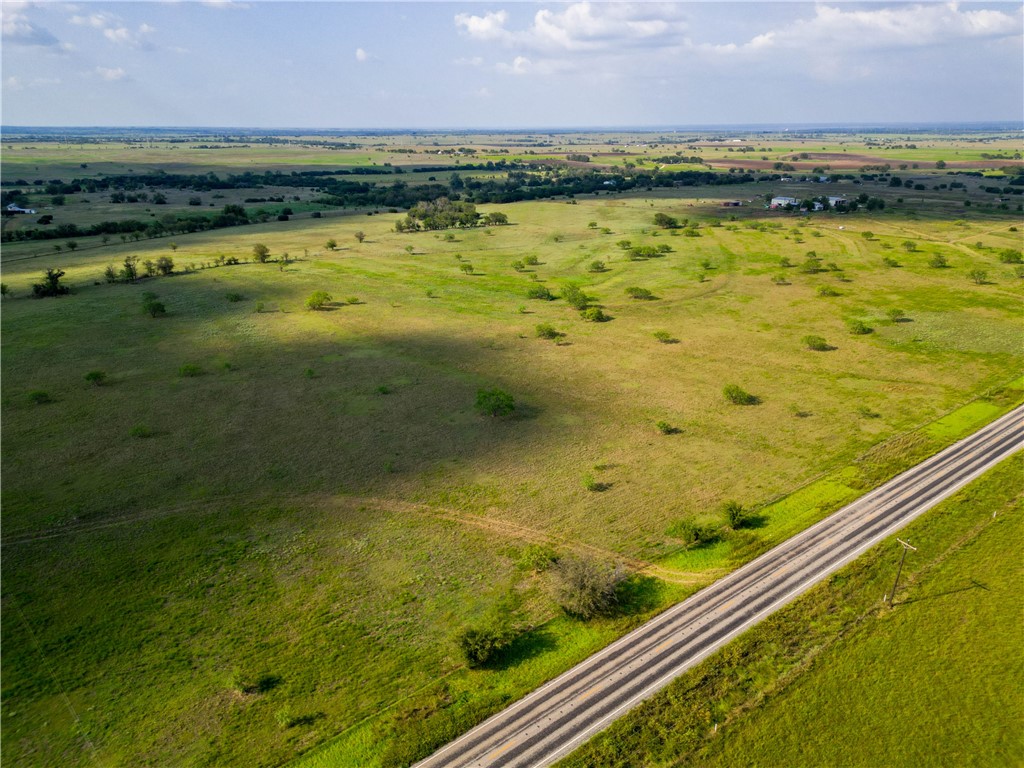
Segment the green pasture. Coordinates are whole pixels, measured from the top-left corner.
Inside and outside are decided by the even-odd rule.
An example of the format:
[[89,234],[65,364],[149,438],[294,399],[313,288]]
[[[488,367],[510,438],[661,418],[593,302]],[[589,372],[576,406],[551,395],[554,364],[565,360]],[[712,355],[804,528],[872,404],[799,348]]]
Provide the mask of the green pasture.
[[[395,234],[396,214],[333,214],[131,243],[82,241],[76,252],[38,252],[39,243],[5,245],[2,354],[4,556],[3,760],[16,765],[278,765],[342,735],[309,760],[394,765],[529,689],[734,564],[800,528],[927,449],[936,448],[1020,399],[1006,384],[1021,374],[1020,279],[997,256],[1020,216],[972,213],[958,226],[894,213],[798,217],[771,214],[757,204],[722,210],[718,201],[764,193],[756,186],[678,190],[480,207],[508,214],[508,227]],[[586,625],[559,616],[548,575],[522,567],[521,551],[538,542],[562,553],[659,564],[662,581],[643,576],[622,615]],[[464,668],[451,637],[511,594],[532,630],[501,666],[472,673]],[[719,505],[730,498],[761,511],[765,521],[703,551],[689,549],[669,533],[682,520],[720,525]],[[105,284],[103,270],[128,256],[173,258],[177,274],[126,284]],[[579,284],[612,320],[589,323],[564,302],[527,299],[536,284],[557,293],[570,282]],[[496,386],[514,395],[518,413],[508,420],[481,417],[472,408],[478,390]],[[48,267],[62,267],[73,295],[33,301],[31,287]],[[698,223],[697,236],[654,228],[656,211]],[[670,248],[661,257],[632,261],[618,241]],[[756,406],[732,406],[721,393],[735,383],[761,399]],[[156,293],[168,314],[154,319],[142,311],[145,292]],[[305,298],[322,289],[334,299],[325,311],[306,310]],[[820,335],[836,348],[823,353],[806,349],[805,335]],[[902,436],[942,416],[925,443]],[[535,334],[543,322],[564,333],[555,343]],[[256,243],[268,246],[272,262],[252,262]],[[927,266],[934,252],[949,254],[949,269]],[[801,271],[812,249],[824,271]],[[629,287],[647,288],[655,299],[631,300]],[[862,321],[874,332],[853,336],[850,321]],[[967,278],[976,267],[989,273],[984,285]],[[96,369],[107,375],[100,387],[84,379]],[[215,267],[221,255],[244,263]],[[898,250],[912,236],[919,251]],[[902,266],[883,266],[892,251]],[[605,490],[587,490],[586,475]]]

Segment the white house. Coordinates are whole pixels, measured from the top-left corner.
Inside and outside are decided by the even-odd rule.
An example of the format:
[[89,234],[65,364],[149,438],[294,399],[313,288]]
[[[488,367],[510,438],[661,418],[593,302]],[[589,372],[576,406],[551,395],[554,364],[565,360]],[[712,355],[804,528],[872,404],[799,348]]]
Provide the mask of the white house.
[[778,196],[772,198],[768,206],[773,209],[786,207],[787,206],[798,206],[800,201],[796,198],[785,196]]
[[846,206],[847,202],[846,198],[841,196],[829,196],[828,201],[830,206],[835,207],[838,205]]
[[11,213],[16,213],[33,214],[37,213],[35,209],[28,209],[19,207],[16,203],[12,203],[8,205],[6,210]]

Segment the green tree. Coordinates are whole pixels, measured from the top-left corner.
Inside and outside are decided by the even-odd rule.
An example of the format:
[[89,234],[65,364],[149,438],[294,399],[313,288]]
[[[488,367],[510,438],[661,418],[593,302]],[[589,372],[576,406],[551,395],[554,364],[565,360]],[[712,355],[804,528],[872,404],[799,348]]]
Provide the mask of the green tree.
[[803,338],[803,342],[807,348],[816,351],[830,351],[832,348],[823,337],[812,335],[808,335]]
[[313,310],[323,310],[332,300],[331,295],[325,291],[319,290],[311,294],[306,300],[305,304],[308,309]]
[[930,267],[940,269],[950,267],[947,258],[941,254],[936,254],[931,257],[928,263]]
[[554,326],[548,323],[541,323],[536,326],[535,332],[537,337],[552,340],[559,338],[562,334],[555,329]]
[[723,389],[723,394],[730,403],[737,405],[754,405],[760,402],[759,397],[747,392],[737,385],[733,384],[728,384]]
[[968,277],[976,284],[981,285],[986,283],[988,276],[986,271],[976,267],[968,272]]
[[357,230],[354,234],[355,239],[360,243],[364,242],[366,235],[362,230]]
[[269,260],[270,254],[270,249],[264,244],[258,243],[253,246],[252,251],[255,260],[261,263],[265,263]]
[[332,251],[336,249],[338,245],[337,241],[333,238],[331,238],[326,241],[325,246],[327,249]]
[[659,212],[654,215],[654,224],[659,227],[667,229],[673,229],[679,226],[678,220],[671,216],[661,212]]
[[60,283],[60,278],[64,276],[65,272],[60,269],[47,269],[43,277],[43,281],[32,285],[33,295],[36,298],[61,296],[70,293],[70,289],[66,286]]
[[741,528],[747,522],[748,518],[742,505],[735,501],[731,500],[724,503],[722,509],[727,525],[734,530]]
[[105,383],[106,377],[105,371],[97,370],[93,370],[88,372],[84,375],[84,379],[95,386],[101,386]]
[[161,275],[166,276],[171,275],[174,270],[174,263],[172,258],[167,256],[160,256],[156,262],[156,269]]
[[482,389],[478,390],[475,403],[475,408],[480,414],[496,418],[510,416],[514,411],[516,406],[512,395],[500,389]]

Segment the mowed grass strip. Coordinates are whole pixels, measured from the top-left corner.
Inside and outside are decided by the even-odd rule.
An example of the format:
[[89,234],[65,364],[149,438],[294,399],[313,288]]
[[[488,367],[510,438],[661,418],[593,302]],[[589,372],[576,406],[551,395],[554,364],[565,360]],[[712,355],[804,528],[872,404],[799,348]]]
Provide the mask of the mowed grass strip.
[[912,524],[899,535],[919,548],[908,553],[893,609],[880,602],[883,594],[891,590],[902,548],[890,538],[692,670],[562,762],[559,766],[768,766],[973,766],[1018,765],[1023,761],[1024,666],[1019,655],[1022,613],[1020,548],[1024,542],[1024,496],[1020,484],[1024,459],[1017,453]]

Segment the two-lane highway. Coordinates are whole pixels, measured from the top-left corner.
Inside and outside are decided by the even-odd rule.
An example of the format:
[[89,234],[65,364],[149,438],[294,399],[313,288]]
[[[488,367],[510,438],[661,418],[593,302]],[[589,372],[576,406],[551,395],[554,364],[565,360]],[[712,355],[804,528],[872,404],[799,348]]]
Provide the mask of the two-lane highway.
[[655,618],[491,718],[418,764],[416,768],[533,768],[550,765],[745,630],[755,624],[1022,447],[1024,412],[1023,406],[904,473]]

